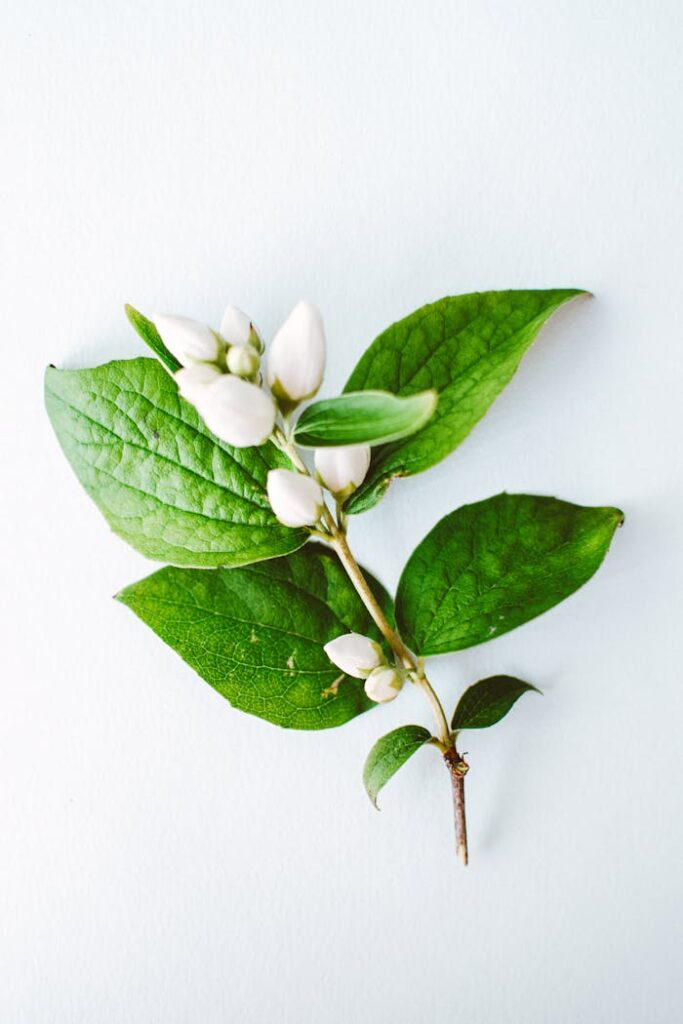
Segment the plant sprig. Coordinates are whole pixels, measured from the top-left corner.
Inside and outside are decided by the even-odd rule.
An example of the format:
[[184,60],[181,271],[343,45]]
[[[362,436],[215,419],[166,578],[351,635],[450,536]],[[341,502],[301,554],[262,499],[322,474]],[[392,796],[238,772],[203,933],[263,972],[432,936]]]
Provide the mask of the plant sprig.
[[363,781],[374,804],[382,787],[422,745],[438,749],[451,779],[459,859],[468,860],[464,780],[470,767],[458,749],[460,731],[492,726],[503,718],[522,694],[537,688],[511,676],[497,675],[470,685],[449,717],[427,675],[426,659],[486,642],[552,608],[584,584],[598,568],[624,515],[613,507],[585,508],[549,497],[501,494],[450,512],[419,543],[403,569],[395,601],[355,559],[347,534],[350,517],[376,505],[394,477],[407,477],[433,466],[461,443],[507,383],[546,319],[578,290],[487,292],[447,298],[418,310],[380,334],[361,359],[341,396],[312,402],[324,375],[325,341],[321,315],[310,303],[299,303],[267,348],[251,319],[230,305],[218,330],[183,317],[161,315],[150,318],[127,306],[129,320],[156,357],[111,362],[90,370],[66,371],[48,368],[45,384],[46,406],[61,445],[78,477],[116,532],[147,557],[171,564],[125,589],[117,596],[234,706],[286,728],[319,729],[337,726],[399,695],[405,684],[417,686],[428,703],[434,726],[404,725],[379,739],[367,757]]

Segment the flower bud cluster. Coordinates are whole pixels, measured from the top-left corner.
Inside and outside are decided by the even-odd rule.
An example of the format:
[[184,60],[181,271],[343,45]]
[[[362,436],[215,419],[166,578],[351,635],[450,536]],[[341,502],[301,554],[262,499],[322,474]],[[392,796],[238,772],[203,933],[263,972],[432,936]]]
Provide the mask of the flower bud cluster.
[[249,317],[235,306],[227,306],[218,332],[190,318],[167,314],[156,314],[153,321],[165,345],[181,365],[175,376],[181,395],[193,404],[210,430],[223,440],[237,448],[264,444],[274,430],[278,407],[288,413],[303,399],[312,397],[321,385],[325,364],[325,341],[322,320],[318,309],[309,302],[299,302],[276,335],[271,346],[266,376],[272,395],[262,387],[261,362],[264,346],[262,339]]
[[353,632],[339,636],[325,645],[324,649],[332,663],[348,675],[365,680],[364,687],[367,696],[376,703],[385,703],[395,699],[404,684],[405,672],[388,663],[380,644],[365,636]]
[[[249,317],[235,306],[227,306],[218,333],[206,325],[186,317],[159,313],[153,320],[165,345],[182,365],[175,375],[180,394],[195,407],[210,430],[220,438],[236,448],[264,444],[274,432],[278,409],[286,416],[303,400],[313,397],[321,386],[325,364],[325,337],[321,315],[310,302],[300,301],[277,332],[269,349],[265,374],[270,393],[263,387],[260,363],[265,349],[262,339]],[[315,479],[303,473],[280,469],[269,472],[267,486],[268,496],[277,519],[289,527],[311,526],[317,523],[324,509],[323,486],[340,502],[344,500],[364,481],[370,463],[370,447],[364,446],[319,448],[315,453]]]
[[247,447],[263,444],[273,431],[277,410],[272,399],[260,386],[260,355],[264,348],[260,336],[248,317],[234,306],[228,306],[223,317],[219,333],[190,318],[160,313],[152,319],[165,345],[182,365],[175,375],[180,394],[194,405],[209,429],[221,439],[236,447]]

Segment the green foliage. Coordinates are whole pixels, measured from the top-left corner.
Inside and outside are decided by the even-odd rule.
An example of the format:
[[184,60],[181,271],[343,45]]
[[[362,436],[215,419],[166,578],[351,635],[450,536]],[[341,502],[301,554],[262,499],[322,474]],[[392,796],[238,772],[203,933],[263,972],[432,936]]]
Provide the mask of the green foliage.
[[[381,642],[381,636],[333,552],[313,542],[301,550],[263,565],[208,571],[167,567],[128,587],[117,597],[235,707],[284,727],[312,730],[338,726],[375,705],[366,698],[362,681],[342,675],[329,660],[322,646],[342,633],[356,631]],[[388,618],[393,619],[390,598],[377,581],[368,578]]]
[[602,563],[616,528],[623,522],[623,514],[616,508],[586,508],[548,497],[503,494],[459,509],[442,519],[416,548],[403,571],[397,592],[396,615],[403,637],[416,653],[425,656],[468,648],[502,634],[534,618],[566,598],[586,582]]
[[429,731],[422,727],[414,725],[408,725],[397,728],[377,741],[372,748],[365,763],[363,777],[365,788],[374,805],[378,807],[377,800],[379,792],[407,760],[431,738]]
[[155,359],[139,358],[112,362],[90,370],[64,370],[48,367],[45,377],[46,408],[62,448],[81,483],[117,534],[148,558],[179,565],[205,567],[241,565],[291,552],[306,542],[308,533],[283,527],[273,515],[265,493],[268,469],[291,464],[272,444],[250,449],[233,449],[209,432],[192,406],[179,396],[175,383]]
[[[467,768],[454,742],[459,730],[489,727],[502,719],[522,694],[536,687],[504,674],[483,679],[466,690],[457,704],[449,730],[440,701],[422,674],[424,657],[479,645],[524,623],[569,597],[596,572],[624,515],[615,507],[582,507],[548,497],[504,494],[457,509],[438,523],[412,553],[400,579],[395,614],[390,596],[368,573],[361,574],[338,531],[346,530],[346,515],[375,506],[393,478],[422,472],[457,448],[508,383],[546,319],[579,290],[483,292],[446,298],[420,309],[382,332],[362,357],[340,397],[317,401],[302,410],[291,439],[302,448],[373,445],[369,474],[334,520],[329,509],[312,530],[287,528],[277,521],[268,502],[266,484],[269,469],[288,468],[307,469],[278,426],[273,443],[246,449],[232,448],[210,433],[192,405],[180,397],[172,375],[181,367],[150,320],[128,305],[127,318],[157,358],[114,361],[94,369],[45,372],[45,402],[56,435],[76,475],[116,533],[147,557],[171,563],[116,596],[234,707],[285,728],[313,730],[337,727],[376,705],[365,694],[363,681],[342,674],[329,660],[323,646],[343,633],[360,633],[381,643],[388,663],[395,656],[427,692],[435,717],[438,740],[420,725],[402,725],[375,742],[364,767],[364,785],[375,807],[380,790],[419,748],[433,741],[443,753],[453,780],[458,851],[466,863],[463,777]],[[325,538],[331,547],[308,542],[312,533]]]
[[294,439],[300,446],[309,448],[356,445],[376,445],[402,438],[414,433],[424,426],[435,410],[438,397],[434,391],[428,391],[402,398],[385,391],[362,391],[316,402],[305,409],[297,422],[294,432]]
[[513,376],[523,356],[550,315],[567,300],[582,293],[576,289],[481,292],[445,298],[425,306],[389,327],[372,343],[349,378],[345,390],[355,392],[368,389],[380,389],[407,396],[431,388],[439,392],[439,404],[432,418],[417,434],[375,449],[366,482],[349,498],[345,510],[355,514],[376,505],[393,477],[412,475],[431,467],[459,446]]
[[503,675],[498,675],[481,680],[467,689],[460,699],[453,715],[451,726],[454,730],[486,728],[500,721],[509,711],[520,696],[527,691],[540,692],[534,686],[514,677]]
[[172,374],[181,368],[181,364],[165,345],[154,323],[129,304],[125,308],[126,316],[140,337],[151,350],[161,361]]

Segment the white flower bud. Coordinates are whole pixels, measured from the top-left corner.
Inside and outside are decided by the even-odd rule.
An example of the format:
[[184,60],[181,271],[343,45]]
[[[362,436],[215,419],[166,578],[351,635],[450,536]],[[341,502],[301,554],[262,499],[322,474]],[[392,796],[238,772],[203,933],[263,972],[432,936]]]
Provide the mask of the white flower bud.
[[275,423],[276,409],[272,398],[259,387],[236,376],[227,374],[221,376],[212,384],[199,392],[195,402],[196,407],[209,429],[220,438],[232,446],[240,448],[261,445],[266,441],[272,432]]
[[221,322],[220,331],[221,336],[231,345],[243,347],[248,345],[254,348],[259,353],[263,351],[263,345],[259,333],[249,318],[243,311],[232,305],[228,305],[225,311]]
[[307,475],[284,469],[276,469],[268,471],[267,482],[267,494],[274,513],[280,522],[289,527],[299,527],[316,524],[324,508],[322,491],[318,483]]
[[221,370],[214,363],[201,363],[187,367],[182,368],[174,374],[174,378],[177,383],[181,396],[191,403],[196,405],[205,389],[215,383],[221,375]]
[[397,669],[390,666],[384,666],[376,669],[367,677],[364,688],[367,696],[373,701],[379,703],[385,703],[394,699],[400,691],[403,685],[403,676]]
[[233,345],[228,349],[227,356],[227,367],[230,373],[234,374],[241,377],[253,377],[257,372],[260,365],[260,359],[257,353],[250,348],[237,345]]
[[267,381],[276,398],[297,402],[312,397],[318,390],[322,381],[325,364],[325,340],[323,324],[319,311],[312,303],[302,301],[295,307],[277,333],[269,350],[267,370]]
[[223,344],[209,327],[187,317],[168,314],[155,314],[152,319],[165,345],[183,366],[191,365],[202,362],[214,362],[220,358],[224,350]]
[[316,449],[314,458],[315,468],[323,484],[334,495],[345,497],[358,487],[364,480],[370,464],[371,451],[369,446],[332,447]]
[[380,644],[363,635],[356,633],[349,633],[340,636],[329,642],[324,646],[324,650],[331,661],[345,673],[362,680],[385,663],[385,657]]

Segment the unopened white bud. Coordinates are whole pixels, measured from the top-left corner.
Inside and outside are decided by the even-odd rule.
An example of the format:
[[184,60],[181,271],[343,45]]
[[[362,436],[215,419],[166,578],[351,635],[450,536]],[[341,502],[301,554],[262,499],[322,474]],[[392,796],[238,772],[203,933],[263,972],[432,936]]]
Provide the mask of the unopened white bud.
[[236,376],[225,374],[198,394],[195,403],[197,409],[209,429],[220,438],[232,446],[240,448],[261,445],[267,440],[274,428],[276,413],[275,405],[271,397],[259,387]]
[[168,314],[156,314],[152,319],[165,345],[182,365],[186,366],[204,362],[215,362],[223,355],[224,345],[212,330],[207,326],[187,317]]
[[182,368],[174,374],[181,396],[196,406],[206,388],[214,384],[221,375],[219,367],[212,363],[201,363]]
[[370,464],[371,451],[369,446],[333,447],[316,449],[314,458],[315,468],[322,483],[333,494],[340,497],[345,497],[358,487],[364,480]]
[[385,663],[385,657],[380,644],[361,634],[353,632],[339,636],[325,645],[324,650],[331,661],[346,674],[361,679],[368,677],[372,672]]
[[379,703],[385,703],[394,699],[400,691],[403,685],[403,676],[397,669],[390,666],[384,666],[376,669],[367,677],[364,688],[367,696],[373,701]]
[[227,356],[227,367],[230,373],[234,374],[241,377],[251,377],[255,375],[259,369],[260,361],[259,355],[250,348],[237,345],[233,345],[228,349]]
[[276,469],[268,471],[267,482],[267,493],[272,508],[278,520],[285,525],[291,527],[300,527],[315,524],[321,516],[324,506],[322,491],[318,483],[307,475],[284,469]]
[[325,365],[325,339],[322,319],[318,310],[312,303],[301,301],[292,311],[277,333],[269,350],[267,369],[267,381],[274,395],[278,398],[295,403],[313,396],[318,390],[322,382]]
[[248,316],[236,306],[228,305],[225,311],[221,322],[220,331],[221,336],[231,345],[235,345],[243,347],[249,345],[257,352],[263,352],[263,344],[258,331]]

